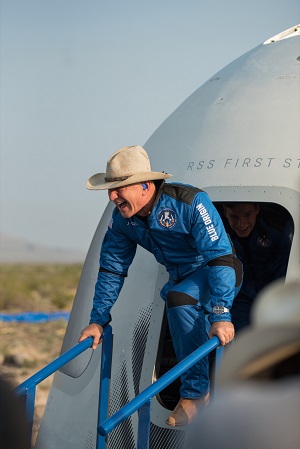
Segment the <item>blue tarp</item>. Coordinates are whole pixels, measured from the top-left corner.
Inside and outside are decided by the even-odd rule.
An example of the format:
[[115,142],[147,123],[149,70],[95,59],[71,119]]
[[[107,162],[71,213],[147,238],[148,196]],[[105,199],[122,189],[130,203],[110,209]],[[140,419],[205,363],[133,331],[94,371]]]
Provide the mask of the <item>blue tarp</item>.
[[17,314],[0,314],[0,321],[13,322],[15,321],[20,322],[27,322],[38,323],[56,320],[63,319],[68,321],[70,314],[69,312],[55,312],[51,313],[35,312],[25,312]]

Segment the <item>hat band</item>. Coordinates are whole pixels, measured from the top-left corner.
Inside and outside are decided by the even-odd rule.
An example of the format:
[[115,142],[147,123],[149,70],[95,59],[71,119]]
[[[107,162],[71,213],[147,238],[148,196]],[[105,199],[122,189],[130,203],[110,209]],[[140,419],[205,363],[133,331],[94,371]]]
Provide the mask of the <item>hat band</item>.
[[105,181],[108,182],[121,181],[125,180],[129,178],[129,176],[125,176],[121,177],[117,177],[111,178],[105,177]]

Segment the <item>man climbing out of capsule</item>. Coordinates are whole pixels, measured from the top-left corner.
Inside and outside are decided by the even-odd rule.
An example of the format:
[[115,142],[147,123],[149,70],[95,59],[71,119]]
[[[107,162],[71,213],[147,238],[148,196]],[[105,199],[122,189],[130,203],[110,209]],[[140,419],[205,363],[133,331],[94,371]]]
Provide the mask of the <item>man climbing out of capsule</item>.
[[293,236],[293,226],[292,219],[281,211],[276,213],[273,211],[271,216],[257,203],[241,202],[223,203],[224,214],[226,218],[224,221],[225,228],[236,250],[237,256],[242,263],[244,272],[242,288],[235,299],[232,306],[231,314],[236,333],[250,324],[253,305],[259,292],[272,282],[280,278],[284,278],[286,275]]
[[[213,336],[217,336],[222,346],[228,344],[234,337],[234,327],[231,321],[230,309],[234,298],[240,289],[242,278],[242,265],[236,257],[219,215],[208,196],[205,192],[196,187],[178,183],[165,183],[170,174],[152,171],[148,154],[141,146],[126,146],[117,151],[108,159],[106,172],[93,175],[87,182],[87,188],[94,190],[108,190],[108,197],[116,206],[103,241],[100,256],[100,264],[89,325],[81,332],[80,341],[93,336],[93,349],[97,349],[103,329],[111,320],[110,311],[120,292],[130,265],[135,255],[137,245],[141,246],[153,254],[158,262],[166,267],[169,277],[161,292],[161,296],[165,300],[167,316],[177,360],[181,361]],[[180,401],[165,423],[171,426],[181,426],[189,424],[197,416],[200,409],[208,404],[210,394],[209,361],[207,356],[181,375]],[[207,315],[211,325],[208,336],[206,329]]]

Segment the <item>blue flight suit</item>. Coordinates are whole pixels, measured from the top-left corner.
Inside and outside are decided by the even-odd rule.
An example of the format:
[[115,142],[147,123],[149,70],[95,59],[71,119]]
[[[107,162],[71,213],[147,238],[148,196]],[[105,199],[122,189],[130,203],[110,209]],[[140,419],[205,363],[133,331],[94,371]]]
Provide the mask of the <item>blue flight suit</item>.
[[[230,312],[219,315],[212,313],[212,308],[218,304],[230,309],[234,298],[240,287],[242,276],[241,264],[234,255],[231,243],[225,231],[222,220],[205,191],[188,185],[162,182],[151,213],[146,219],[136,216],[126,219],[115,209],[102,244],[100,259],[100,266],[91,315],[90,323],[106,324],[110,319],[110,310],[119,295],[130,265],[135,255],[137,244],[151,252],[159,263],[165,266],[170,278],[161,291],[161,296],[165,300],[168,320],[176,356],[179,362],[207,340],[205,316],[209,316],[210,323],[218,321],[231,321]],[[208,356],[182,375],[181,397],[190,398],[204,397],[209,390]]]

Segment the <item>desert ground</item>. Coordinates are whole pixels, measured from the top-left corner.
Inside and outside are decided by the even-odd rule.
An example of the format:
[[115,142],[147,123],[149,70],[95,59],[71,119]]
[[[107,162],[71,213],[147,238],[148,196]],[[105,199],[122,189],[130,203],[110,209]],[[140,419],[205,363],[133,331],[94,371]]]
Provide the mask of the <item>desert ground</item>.
[[[0,265],[1,280],[0,285],[0,314],[20,313],[28,311],[50,312],[65,311],[70,311],[76,291],[82,267],[78,265]],[[41,323],[13,322],[0,321],[0,372],[10,383],[14,387],[18,385],[59,356],[63,339],[67,325],[67,321],[61,319],[56,321],[50,321]],[[36,390],[35,413],[33,431],[33,447],[35,441],[46,403],[53,376],[40,383]]]

